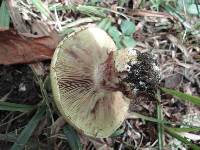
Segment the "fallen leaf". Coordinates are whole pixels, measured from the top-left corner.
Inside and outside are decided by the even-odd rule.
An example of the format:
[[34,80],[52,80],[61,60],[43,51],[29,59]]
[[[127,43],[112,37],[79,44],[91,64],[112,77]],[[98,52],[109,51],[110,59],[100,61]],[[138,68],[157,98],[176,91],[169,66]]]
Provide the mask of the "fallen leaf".
[[172,20],[176,20],[178,19],[173,16],[167,13],[163,12],[159,12],[147,10],[141,10],[137,9],[133,11],[128,11],[128,13],[127,11],[128,15],[133,16],[140,16],[153,17],[168,18]]
[[164,82],[165,80],[165,87],[168,88],[174,88],[178,87],[181,83],[183,79],[183,76],[181,74],[177,73],[175,74],[173,74],[169,76],[166,78],[165,78]]
[[6,1],[6,2],[9,13],[11,19],[14,27],[18,32],[25,33],[29,33],[30,31],[29,25],[28,27],[25,23],[25,20],[23,19],[21,14],[20,13],[19,8],[17,8],[17,4],[15,0],[10,0]]
[[60,37],[55,33],[51,34],[50,36],[46,36],[35,38],[26,37],[18,34],[14,31],[10,30],[5,30],[7,31],[1,31],[0,34],[0,64],[8,65],[9,64],[29,63],[45,60],[51,59],[55,49],[60,41]]
[[58,0],[63,4],[69,5],[72,4],[78,4],[76,5],[81,4],[82,4],[86,1],[84,0]]
[[0,31],[3,31],[8,30],[2,27],[0,27]]
[[54,135],[59,133],[60,129],[62,129],[66,123],[66,122],[65,120],[62,116],[58,118],[51,127],[51,135]]

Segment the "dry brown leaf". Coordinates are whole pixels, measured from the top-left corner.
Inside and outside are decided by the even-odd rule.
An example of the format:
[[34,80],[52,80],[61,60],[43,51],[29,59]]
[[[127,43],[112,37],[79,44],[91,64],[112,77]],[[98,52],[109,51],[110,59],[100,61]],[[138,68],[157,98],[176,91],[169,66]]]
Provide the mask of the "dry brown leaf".
[[133,16],[142,16],[153,17],[168,18],[172,20],[176,20],[176,18],[169,14],[164,12],[159,12],[148,10],[139,10],[137,9],[133,11],[128,11],[128,15]]
[[86,1],[84,0],[59,0],[61,3],[69,5],[70,4],[78,4],[76,5],[81,4],[82,4]]
[[22,14],[21,16],[20,12],[18,7],[17,9],[16,2],[15,0],[7,0],[6,2],[9,13],[13,24],[15,29],[19,32],[24,33],[29,33],[30,31],[30,30],[29,26],[26,26],[25,21],[24,19],[23,21]]
[[42,37],[36,38],[30,38],[23,36],[20,35],[13,31],[9,30],[5,31],[1,31],[0,34],[0,64],[8,65],[9,64],[29,63],[40,61],[44,60],[51,59],[52,56],[55,48],[56,48],[60,39],[58,35],[54,33],[49,36]]
[[187,49],[178,38],[177,38],[173,35],[172,34],[168,34],[167,37],[171,42],[181,50],[187,59],[190,57],[190,56]]
[[62,116],[58,118],[51,127],[51,135],[54,135],[59,133],[57,132],[61,131],[59,130],[63,128],[63,127],[66,123],[65,118],[64,120],[64,116],[63,118]]

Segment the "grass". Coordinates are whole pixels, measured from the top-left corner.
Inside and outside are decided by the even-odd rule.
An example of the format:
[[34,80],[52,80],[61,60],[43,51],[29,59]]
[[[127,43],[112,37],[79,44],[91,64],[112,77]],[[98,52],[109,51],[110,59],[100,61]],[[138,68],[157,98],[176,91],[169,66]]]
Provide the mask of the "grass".
[[26,144],[31,136],[33,132],[37,126],[40,120],[43,118],[46,111],[46,106],[44,105],[40,107],[39,107],[37,111],[33,117],[31,119],[24,129],[22,131],[16,140],[16,141],[11,148],[11,150],[23,150]]
[[7,102],[0,101],[0,110],[3,111],[16,111],[23,112],[27,112],[31,111],[36,108],[36,106],[21,104],[19,104]]
[[0,28],[7,29],[9,29],[10,22],[10,18],[8,10],[6,5],[6,1],[4,0],[3,0],[1,4],[0,11]]
[[68,141],[71,148],[72,149],[76,150],[80,150],[84,149],[81,147],[83,147],[81,143],[80,144],[80,140],[79,137],[77,133],[74,129],[74,128],[69,125],[65,125],[64,129],[63,130],[66,137]]
[[[102,6],[84,5],[72,5],[64,6],[60,3],[51,4],[47,6],[40,0],[32,0],[32,7],[37,10],[36,14],[45,20],[48,20],[47,23],[59,24],[59,31],[63,36],[73,32],[78,28],[88,24],[89,23],[96,23],[101,28],[108,32],[119,48],[134,47],[137,39],[133,39],[133,34],[138,31],[138,23],[144,23],[142,32],[139,38],[143,38],[146,34],[150,34],[154,38],[148,37],[146,43],[151,48],[153,43],[148,41],[148,38],[156,43],[157,49],[168,49],[170,54],[176,51],[175,57],[180,61],[184,61],[179,59],[181,53],[175,47],[173,43],[171,44],[163,38],[159,39],[159,34],[166,31],[162,30],[154,37],[154,25],[150,26],[155,22],[148,22],[149,20],[145,18],[133,17],[120,10],[101,7]],[[157,97],[158,101],[156,108],[156,117],[151,117],[143,115],[140,113],[132,112],[130,116],[135,116],[146,122],[145,125],[149,122],[156,125],[158,143],[157,147],[161,150],[168,144],[166,143],[167,139],[165,138],[168,134],[182,142],[189,147],[195,150],[200,148],[197,144],[194,144],[186,138],[178,134],[180,132],[200,132],[200,127],[188,127],[182,128],[180,127],[181,123],[173,122],[164,118],[163,97],[163,92],[170,95],[186,104],[190,103],[195,106],[200,106],[200,98],[198,97],[183,93],[176,90],[165,88],[161,88],[161,94],[159,90]],[[32,135],[40,122],[46,114],[50,120],[48,126],[54,124],[54,118],[53,114],[57,113],[51,101],[49,94],[46,89],[43,79],[35,74],[36,82],[38,83],[41,93],[41,103],[35,106],[5,102],[0,101],[0,111],[31,113],[35,112],[29,122],[21,132],[17,136],[10,133],[0,134],[0,139],[5,140],[5,139],[14,143],[11,149],[14,150],[23,149],[30,140]],[[178,23],[174,25],[181,24],[184,28],[178,31],[177,29],[177,36],[184,37],[179,33],[188,33],[185,35],[192,34],[193,39],[197,39],[199,34],[199,22],[193,24],[188,20],[188,16],[184,15],[183,11],[185,7],[187,8],[186,13],[190,18],[199,16],[199,5],[192,2],[186,4],[187,6],[178,8],[178,5],[172,5],[176,2],[168,3],[162,0],[144,0],[139,6],[139,8],[149,8],[158,12],[156,13],[167,12],[177,19],[171,21],[178,21]],[[61,132],[66,138],[71,149],[82,149],[84,145],[81,144],[79,136],[71,126],[66,125]],[[9,28],[10,20],[9,14],[6,5],[5,1],[3,1],[0,8],[0,27]],[[114,140],[125,135],[128,137],[126,130],[128,131],[127,127],[125,131],[124,129],[119,129],[111,136]],[[63,12],[67,13],[72,12],[81,16],[77,19],[72,17],[67,21],[63,20],[64,14]],[[118,1],[118,6],[125,7],[127,3],[123,0]],[[191,41],[184,40],[183,44],[187,45]],[[60,140],[60,145],[66,142],[66,141]],[[158,22],[162,22],[157,18],[153,18]],[[193,43],[198,45],[198,40],[194,41]],[[46,131],[46,137],[51,135]],[[172,31],[176,32],[176,28],[173,28]],[[121,137],[122,143],[126,143]],[[31,16],[31,13],[27,13],[28,16]],[[163,57],[170,57],[164,54]],[[135,134],[132,129],[130,132]],[[195,10],[193,5],[197,6]],[[51,140],[47,138],[48,143]],[[169,51],[173,47],[173,51]],[[172,66],[168,66],[169,70]],[[57,14],[62,14],[61,17]],[[162,65],[166,68],[165,64]],[[126,144],[130,145],[131,142]],[[141,145],[145,147],[145,144]],[[141,44],[140,40],[138,43]],[[59,21],[55,19],[59,19]]]
[[[158,135],[158,140],[159,150],[163,150],[164,148],[164,141],[165,143],[164,137],[165,139],[164,134],[164,127],[163,129],[164,124],[162,123],[161,123],[157,125]],[[158,103],[157,106],[157,116],[158,120],[162,120],[161,121],[164,119],[163,116],[163,112],[161,104],[160,106],[161,102],[160,92],[158,89],[157,94]]]
[[48,6],[47,8],[41,0],[32,0],[32,3],[40,13],[47,17],[48,19],[53,20],[51,17],[50,13],[50,9],[49,11]]
[[167,93],[179,99],[179,100],[183,100],[187,102],[190,102],[195,105],[199,106],[200,104],[200,97],[194,96],[180,92],[172,89],[162,88],[161,87],[162,91],[165,91],[163,92]]
[[200,148],[200,147],[196,145],[191,142],[190,142],[185,138],[177,134],[174,130],[169,128],[165,128],[166,132],[168,133],[173,137],[179,140],[183,143],[187,145],[187,147],[191,148],[193,150],[199,150]]
[[[173,137],[179,140],[183,143],[187,145],[187,147],[194,149],[192,150],[196,150],[200,149],[200,147],[196,145],[191,142],[186,138],[185,138],[178,134],[178,132],[195,132],[199,131],[200,128],[199,127],[187,128],[170,128],[166,126],[163,126],[165,127],[161,129],[165,129],[165,131]],[[163,91],[179,99],[180,100],[184,100],[184,101],[192,103],[194,105],[199,106],[200,98],[196,96],[194,96],[180,92],[175,90],[163,88],[161,88],[162,90]],[[163,132],[158,130],[160,135]]]

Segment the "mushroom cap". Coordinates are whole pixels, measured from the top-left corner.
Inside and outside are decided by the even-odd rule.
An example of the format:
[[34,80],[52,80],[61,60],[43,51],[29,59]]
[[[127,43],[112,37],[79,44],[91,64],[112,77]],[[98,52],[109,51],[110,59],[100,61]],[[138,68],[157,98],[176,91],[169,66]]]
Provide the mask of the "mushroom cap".
[[99,28],[95,27],[89,27],[65,39],[60,43],[55,52],[51,64],[50,76],[51,78],[52,90],[55,102],[60,112],[69,123],[77,129],[88,136],[102,138],[109,137],[116,129],[120,127],[127,115],[128,108],[129,102],[127,98],[119,91],[111,91],[104,89],[99,86],[98,80],[101,76],[101,71],[99,70],[99,66],[104,63],[107,59],[111,51],[115,51],[117,49],[113,41],[106,32]]

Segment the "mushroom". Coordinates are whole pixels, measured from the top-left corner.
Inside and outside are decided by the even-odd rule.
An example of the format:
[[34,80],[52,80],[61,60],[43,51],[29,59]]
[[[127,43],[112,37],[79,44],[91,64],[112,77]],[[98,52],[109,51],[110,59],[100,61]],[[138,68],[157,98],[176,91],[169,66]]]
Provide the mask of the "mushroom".
[[90,27],[66,38],[60,43],[56,50],[52,59],[50,74],[54,100],[60,112],[66,120],[69,123],[79,131],[89,136],[101,138],[109,137],[121,125],[128,115],[128,110],[130,101],[133,97],[133,83],[126,82],[127,77],[131,75],[130,70],[131,66],[137,62],[137,54],[130,49],[126,50],[117,50],[115,44],[109,35],[102,29],[95,27]]

